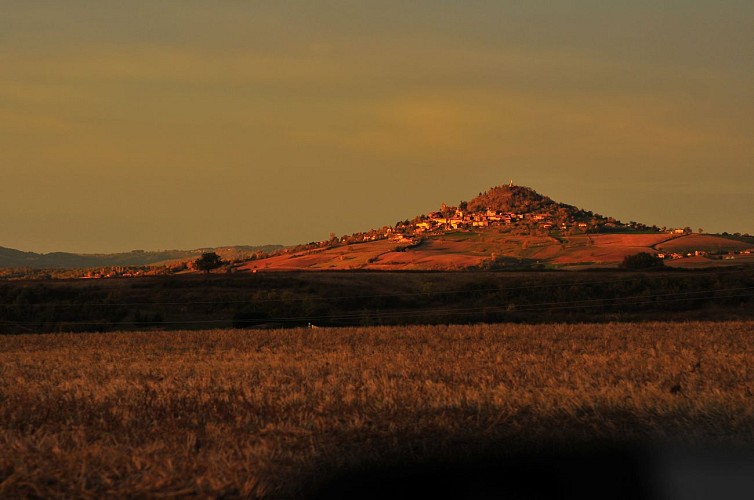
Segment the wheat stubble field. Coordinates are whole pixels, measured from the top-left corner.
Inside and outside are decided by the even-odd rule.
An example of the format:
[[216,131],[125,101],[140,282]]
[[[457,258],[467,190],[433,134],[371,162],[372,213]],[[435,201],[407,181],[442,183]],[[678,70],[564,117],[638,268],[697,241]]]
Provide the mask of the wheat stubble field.
[[683,323],[421,326],[264,331],[227,330],[129,333],[0,336],[0,497],[88,497],[117,496],[306,497],[347,471],[363,471],[384,465],[491,456],[507,446],[511,450],[556,443],[563,449],[578,442],[666,443],[740,445],[754,443],[754,322],[691,322]]

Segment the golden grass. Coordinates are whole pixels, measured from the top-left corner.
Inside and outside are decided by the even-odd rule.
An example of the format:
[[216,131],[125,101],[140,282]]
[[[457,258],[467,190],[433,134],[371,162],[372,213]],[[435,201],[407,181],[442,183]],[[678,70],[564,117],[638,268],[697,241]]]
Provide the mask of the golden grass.
[[502,440],[513,436],[534,441],[560,437],[594,439],[683,440],[687,442],[754,442],[754,344],[751,340],[754,322],[580,325],[494,325],[255,331],[215,331],[0,336],[0,497],[169,496],[298,496],[340,468],[397,457],[410,461],[442,449],[464,452],[458,443]]

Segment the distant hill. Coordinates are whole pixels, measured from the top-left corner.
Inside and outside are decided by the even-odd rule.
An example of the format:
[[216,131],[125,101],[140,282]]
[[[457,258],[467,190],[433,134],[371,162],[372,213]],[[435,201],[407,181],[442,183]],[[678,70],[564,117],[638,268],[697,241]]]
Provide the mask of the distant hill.
[[126,266],[137,266],[158,265],[172,262],[196,259],[204,252],[214,251],[227,260],[237,260],[250,258],[259,252],[266,253],[275,252],[285,247],[281,245],[265,245],[261,246],[236,246],[187,250],[146,251],[136,250],[130,252],[109,254],[81,254],[61,252],[43,253],[26,252],[0,246],[0,268],[66,269]]
[[[687,263],[697,267],[754,263],[754,239],[743,237],[722,237],[690,234],[690,228],[663,229],[633,221],[625,222],[551,199],[528,187],[511,185],[501,185],[490,189],[456,207],[443,204],[438,210],[386,227],[283,250],[266,258],[249,261],[237,269],[251,271],[302,270],[394,270],[527,269],[616,267],[627,256],[642,252],[661,255],[673,267],[684,267]],[[688,260],[692,255],[697,261]]]

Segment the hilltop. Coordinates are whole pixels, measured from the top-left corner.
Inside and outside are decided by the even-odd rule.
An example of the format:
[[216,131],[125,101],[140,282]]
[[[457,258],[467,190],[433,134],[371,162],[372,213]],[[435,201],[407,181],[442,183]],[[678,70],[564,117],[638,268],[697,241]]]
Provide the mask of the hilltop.
[[488,209],[505,212],[520,212],[551,211],[559,208],[578,211],[575,207],[562,203],[556,203],[551,198],[541,195],[529,187],[511,185],[494,187],[476,197],[466,204],[466,208],[473,212],[482,212]]

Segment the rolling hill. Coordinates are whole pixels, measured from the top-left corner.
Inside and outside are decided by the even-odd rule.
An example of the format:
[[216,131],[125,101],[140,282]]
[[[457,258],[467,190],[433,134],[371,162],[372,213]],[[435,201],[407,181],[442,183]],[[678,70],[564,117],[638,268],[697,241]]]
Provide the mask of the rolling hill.
[[183,250],[150,251],[136,250],[130,252],[109,254],[81,254],[61,252],[43,253],[26,252],[0,246],[0,268],[68,269],[125,266],[140,266],[159,265],[196,259],[204,252],[215,251],[227,260],[245,259],[259,252],[267,253],[277,251],[284,248],[280,245],[267,245],[263,246],[235,246],[205,249]]

